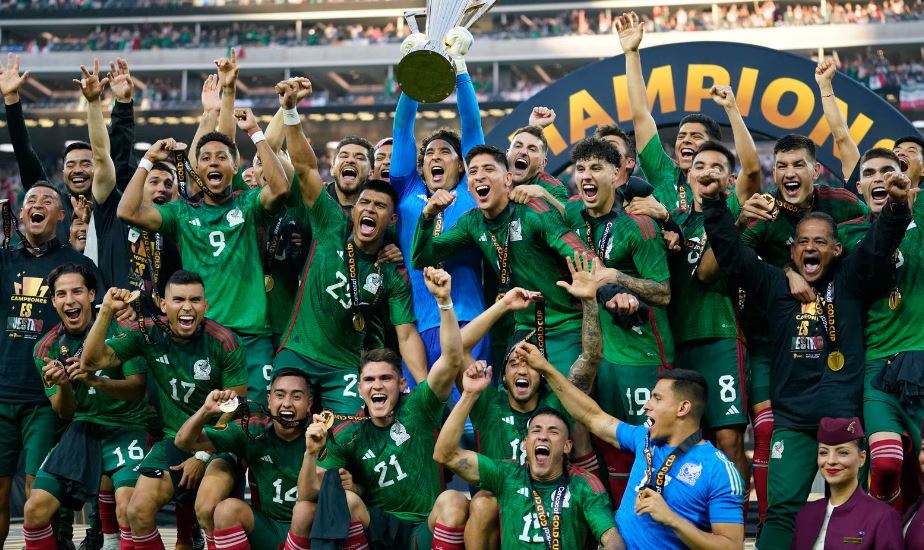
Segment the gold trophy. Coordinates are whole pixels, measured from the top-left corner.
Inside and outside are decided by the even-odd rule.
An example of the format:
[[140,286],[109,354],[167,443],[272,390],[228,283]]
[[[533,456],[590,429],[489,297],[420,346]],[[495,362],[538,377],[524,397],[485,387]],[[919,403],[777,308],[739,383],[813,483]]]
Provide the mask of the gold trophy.
[[[493,6],[497,0],[427,0],[426,10],[405,11],[405,18],[412,32],[402,45],[402,51],[406,54],[398,65],[396,73],[397,80],[403,92],[418,101],[426,103],[433,103],[441,101],[450,95],[455,88],[456,66],[448,50],[451,43],[446,39],[459,32],[457,28],[467,29]],[[426,25],[423,34],[419,29],[417,18],[422,15],[426,17]]]

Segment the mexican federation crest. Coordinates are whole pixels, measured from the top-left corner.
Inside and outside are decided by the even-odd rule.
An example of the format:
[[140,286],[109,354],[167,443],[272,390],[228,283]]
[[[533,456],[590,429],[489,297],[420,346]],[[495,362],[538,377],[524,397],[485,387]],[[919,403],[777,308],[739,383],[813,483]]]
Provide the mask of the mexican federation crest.
[[405,427],[399,421],[395,421],[390,430],[390,436],[397,446],[399,446],[411,438]]
[[202,359],[195,362],[193,368],[193,374],[195,380],[210,380],[210,375],[211,369],[209,360],[207,359]]

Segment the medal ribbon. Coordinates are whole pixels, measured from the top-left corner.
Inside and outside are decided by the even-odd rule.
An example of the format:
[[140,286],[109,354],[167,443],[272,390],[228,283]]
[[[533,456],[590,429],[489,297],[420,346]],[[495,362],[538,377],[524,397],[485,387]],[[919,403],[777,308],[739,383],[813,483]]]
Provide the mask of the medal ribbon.
[[508,222],[507,223],[507,230],[503,248],[494,234],[490,231],[487,232],[498,255],[499,273],[499,286],[497,295],[499,299],[511,288],[509,266],[510,221],[509,217],[513,209],[513,203],[507,209]]
[[591,250],[597,258],[602,258],[608,247],[612,236],[611,236],[614,221],[611,219],[607,222],[600,240],[594,244],[592,228],[590,221],[590,217],[586,210],[582,210],[581,213],[585,223],[586,231],[586,242]]
[[[156,303],[159,298],[157,287],[161,265],[162,250],[164,245],[163,236],[159,233],[154,233],[154,240],[152,244],[149,231],[143,230],[140,237],[143,254],[144,268],[141,275],[130,277],[132,281],[142,294],[135,300],[131,302],[131,307],[135,310],[138,321],[139,330],[146,344],[151,345],[152,340],[146,325],[146,317],[149,317],[156,326],[169,336],[174,336],[175,332],[170,327],[168,323],[163,320],[158,312],[144,311],[152,309],[149,304]],[[143,276],[146,271],[148,277]]]
[[273,262],[281,240],[283,224],[285,216],[280,213],[268,239],[265,244],[263,258],[263,270],[265,275],[270,275]]
[[360,290],[358,282],[358,270],[356,256],[355,245],[351,238],[347,242],[345,246],[346,250],[348,278],[349,282],[351,302],[351,309],[355,315],[362,315],[362,312],[358,309],[362,306],[373,306],[378,302],[384,282],[381,278],[381,266],[377,266],[377,273],[379,276],[379,284],[376,290],[373,300],[371,304],[362,302],[360,298]]
[[563,475],[560,479],[558,484],[555,490],[552,494],[552,510],[551,527],[549,524],[549,518],[541,497],[534,487],[532,493],[537,516],[542,530],[546,548],[548,550],[560,550],[561,546],[561,511],[569,480],[567,476]]
[[686,186],[685,180],[682,176],[678,180],[678,206],[683,212],[687,212],[689,209]]
[[819,295],[817,298],[817,305],[819,309],[824,315],[823,319],[829,342],[831,351],[836,351],[836,343],[837,339],[835,319],[834,290],[833,280],[828,284],[824,298]]
[[546,327],[545,316],[545,307],[544,300],[540,299],[535,299],[535,311],[536,335],[537,347],[543,357],[547,357],[546,350],[546,342],[545,331]]
[[696,431],[688,437],[668,455],[661,467],[658,470],[654,480],[651,476],[652,472],[652,453],[650,441],[650,435],[646,437],[646,442],[644,450],[647,465],[646,476],[647,480],[646,487],[654,489],[657,493],[662,494],[666,481],[666,477],[670,470],[677,460],[702,440],[702,435],[701,431]]
[[186,157],[186,151],[178,149],[174,151],[174,157],[177,170],[177,178],[180,183],[180,191],[185,190],[187,200],[194,200],[189,195],[189,186],[187,182],[187,176],[196,185],[201,192],[217,203],[224,201],[231,193],[231,186],[229,185],[222,194],[211,191],[196,171],[191,168],[191,165]]

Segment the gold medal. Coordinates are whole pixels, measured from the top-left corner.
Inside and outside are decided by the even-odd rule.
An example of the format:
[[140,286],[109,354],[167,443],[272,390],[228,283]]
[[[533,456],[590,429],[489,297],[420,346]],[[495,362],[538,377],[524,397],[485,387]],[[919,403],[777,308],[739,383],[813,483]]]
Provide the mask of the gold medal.
[[902,298],[900,290],[896,286],[890,294],[888,300],[888,305],[891,310],[895,311],[900,307]]
[[363,314],[359,312],[355,312],[352,317],[353,327],[358,332],[363,332],[365,328],[365,320]]
[[61,345],[59,349],[59,357],[61,357],[65,358],[69,357],[69,350],[67,346],[65,345]]
[[320,415],[323,419],[323,422],[327,429],[331,429],[333,426],[335,421],[335,417],[333,412],[329,410],[323,410]]
[[496,296],[496,298],[495,302],[499,302],[504,298],[505,294],[506,293],[499,293]]
[[827,359],[827,364],[829,369],[835,372],[839,371],[844,367],[845,363],[845,356],[838,350],[834,350],[829,353]]
[[272,276],[270,275],[265,275],[264,280],[265,292],[270,292],[274,287],[274,280]]

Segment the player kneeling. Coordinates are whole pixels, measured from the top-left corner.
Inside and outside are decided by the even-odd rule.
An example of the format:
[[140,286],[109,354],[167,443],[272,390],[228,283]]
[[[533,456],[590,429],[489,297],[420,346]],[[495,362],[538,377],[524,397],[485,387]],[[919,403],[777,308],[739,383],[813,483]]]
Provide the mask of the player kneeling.
[[177,434],[175,441],[178,448],[188,452],[227,452],[245,460],[249,467],[255,489],[252,494],[253,507],[237,497],[224,499],[214,509],[214,538],[217,549],[269,549],[278,547],[285,542],[296,499],[298,478],[306,450],[304,431],[312,401],[309,384],[305,374],[295,369],[281,369],[274,374],[267,399],[271,422],[264,424],[255,421],[245,425],[240,422],[224,424],[220,421],[213,426],[208,426],[211,420],[222,413],[221,404],[236,402],[236,394],[230,390],[212,391],[201,408],[187,420]]
[[482,361],[473,365],[464,373],[462,398],[450,414],[439,435],[433,458],[469,482],[493,493],[498,500],[501,517],[501,545],[502,549],[525,548],[582,548],[589,530],[605,549],[619,548],[621,540],[615,527],[607,494],[598,478],[578,469],[565,469],[564,460],[572,445],[568,425],[561,413],[550,408],[538,409],[530,418],[525,446],[527,465],[498,460],[460,448],[459,443],[465,420],[481,392],[491,384],[490,368],[486,369]]
[[[51,271],[48,280],[53,303],[62,321],[35,345],[34,358],[45,384],[45,392],[59,417],[72,420],[57,446],[52,449],[37,474],[24,510],[24,536],[27,549],[56,549],[56,543],[50,522],[61,505],[77,510],[98,494],[114,492],[118,524],[131,540],[126,510],[139,474],[137,469],[146,452],[148,427],[153,415],[145,405],[146,370],[145,361],[138,359],[127,361],[106,373],[82,371],[79,367],[87,333],[95,318],[93,304],[96,294],[97,281],[93,273],[82,265],[66,264]],[[98,320],[105,335],[112,337],[125,332],[119,323],[109,316]],[[118,535],[114,529],[105,535],[104,549],[119,548]]]

